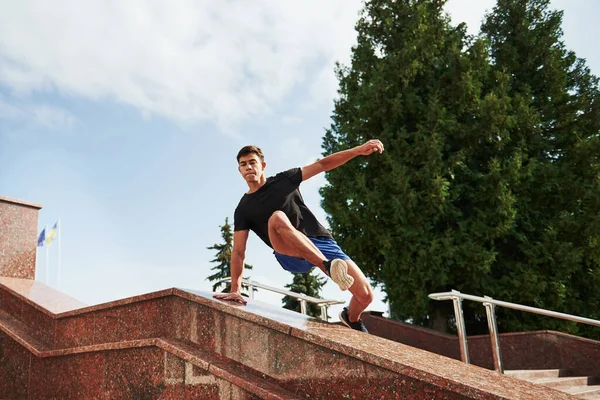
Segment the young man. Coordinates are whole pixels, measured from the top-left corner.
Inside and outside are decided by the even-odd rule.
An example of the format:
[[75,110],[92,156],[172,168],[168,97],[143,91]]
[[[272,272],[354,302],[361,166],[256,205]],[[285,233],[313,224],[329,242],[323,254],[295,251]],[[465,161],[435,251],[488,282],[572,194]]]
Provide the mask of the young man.
[[315,265],[328,275],[339,286],[342,291],[349,290],[353,296],[348,307],[340,313],[340,320],[352,329],[367,332],[360,318],[361,314],[373,300],[373,291],[365,276],[355,263],[342,251],[331,235],[317,220],[311,211],[305,205],[299,190],[300,183],[318,174],[338,167],[355,157],[384,151],[384,145],[378,140],[370,140],[362,145],[330,155],[316,162],[301,168],[294,168],[280,173],[272,177],[266,178],[264,172],[266,165],[262,151],[257,146],[244,146],[237,155],[238,169],[248,185],[249,189],[239,202],[234,215],[234,242],[231,260],[231,292],[227,294],[214,294],[217,299],[246,303],[240,292],[247,239],[250,230],[256,233],[265,244],[273,249],[275,257],[285,270],[297,273],[309,273]]

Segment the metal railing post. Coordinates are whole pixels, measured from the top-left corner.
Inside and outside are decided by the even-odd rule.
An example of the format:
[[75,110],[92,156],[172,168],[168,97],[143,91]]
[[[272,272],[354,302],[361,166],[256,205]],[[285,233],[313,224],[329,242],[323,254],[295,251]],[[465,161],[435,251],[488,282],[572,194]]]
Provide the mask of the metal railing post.
[[328,321],[327,310],[327,304],[326,306],[325,304],[320,306],[321,312],[321,319],[325,321]]
[[[452,299],[454,306],[455,317],[461,355],[461,360],[468,364],[470,363],[466,331],[463,312],[462,307],[462,298],[453,295]],[[452,294],[459,294],[461,293],[452,289]]]
[[[489,330],[495,370],[500,373],[503,373],[503,368],[499,342],[498,333],[497,322],[495,314],[495,305],[488,302],[483,303],[486,309],[487,319]],[[494,300],[490,297],[484,296],[485,299]]]
[[468,350],[466,338],[466,331],[464,325],[464,317],[462,312],[461,301],[464,299],[479,302],[485,306],[492,345],[495,370],[503,374],[503,367],[500,349],[497,324],[495,314],[495,307],[498,306],[551,317],[600,327],[600,320],[591,319],[563,313],[497,300],[487,296],[481,297],[465,294],[452,290],[451,292],[433,293],[427,297],[436,300],[453,300],[460,346],[462,360],[468,363]]
[[[290,291],[262,284],[249,280],[242,280],[241,284],[250,290],[250,297],[254,299],[254,288],[267,290],[271,292],[288,296],[298,300],[301,305],[301,313],[307,315],[307,302],[318,305],[321,309],[321,319],[328,321],[327,310],[330,305],[344,304],[344,301],[322,299],[309,296],[305,294]],[[231,277],[221,279],[218,283],[231,282]]]

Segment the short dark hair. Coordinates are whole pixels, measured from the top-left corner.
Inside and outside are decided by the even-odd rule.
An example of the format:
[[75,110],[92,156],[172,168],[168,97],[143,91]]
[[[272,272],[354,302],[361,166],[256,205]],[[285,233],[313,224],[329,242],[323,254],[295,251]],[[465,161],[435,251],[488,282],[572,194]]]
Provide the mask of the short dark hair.
[[239,164],[239,159],[244,156],[251,154],[255,154],[259,157],[262,162],[264,162],[264,155],[262,151],[259,147],[252,145],[249,145],[245,146],[239,151],[237,155],[237,160]]

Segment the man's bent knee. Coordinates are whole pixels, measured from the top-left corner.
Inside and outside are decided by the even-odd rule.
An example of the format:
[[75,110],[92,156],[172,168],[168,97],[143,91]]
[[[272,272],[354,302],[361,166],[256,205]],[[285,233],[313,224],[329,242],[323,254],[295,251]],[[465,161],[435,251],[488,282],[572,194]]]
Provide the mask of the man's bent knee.
[[285,213],[281,211],[275,211],[271,216],[268,221],[268,226],[271,227],[278,229],[277,228],[290,225],[289,224],[289,219]]
[[353,293],[357,300],[362,304],[367,306],[373,302],[374,298],[374,294],[370,284],[367,282],[360,282],[359,288]]

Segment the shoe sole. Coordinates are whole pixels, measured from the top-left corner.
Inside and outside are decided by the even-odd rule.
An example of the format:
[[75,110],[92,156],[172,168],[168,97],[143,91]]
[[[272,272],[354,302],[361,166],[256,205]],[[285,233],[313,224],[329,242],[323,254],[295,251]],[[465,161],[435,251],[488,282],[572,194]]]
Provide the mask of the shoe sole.
[[342,324],[351,329],[353,328],[345,321],[346,320],[342,317],[343,311],[339,313],[339,319]]
[[343,315],[343,311],[339,313],[339,319],[342,324],[347,327],[353,330],[364,333],[369,333],[368,330],[366,330],[366,326],[365,329],[366,331],[359,330],[359,329],[354,328],[348,324],[342,315]]
[[332,280],[339,286],[340,290],[345,291],[351,287],[354,282],[354,278],[348,274],[348,268],[347,264],[344,260],[338,259],[334,259],[331,264],[330,272]]

